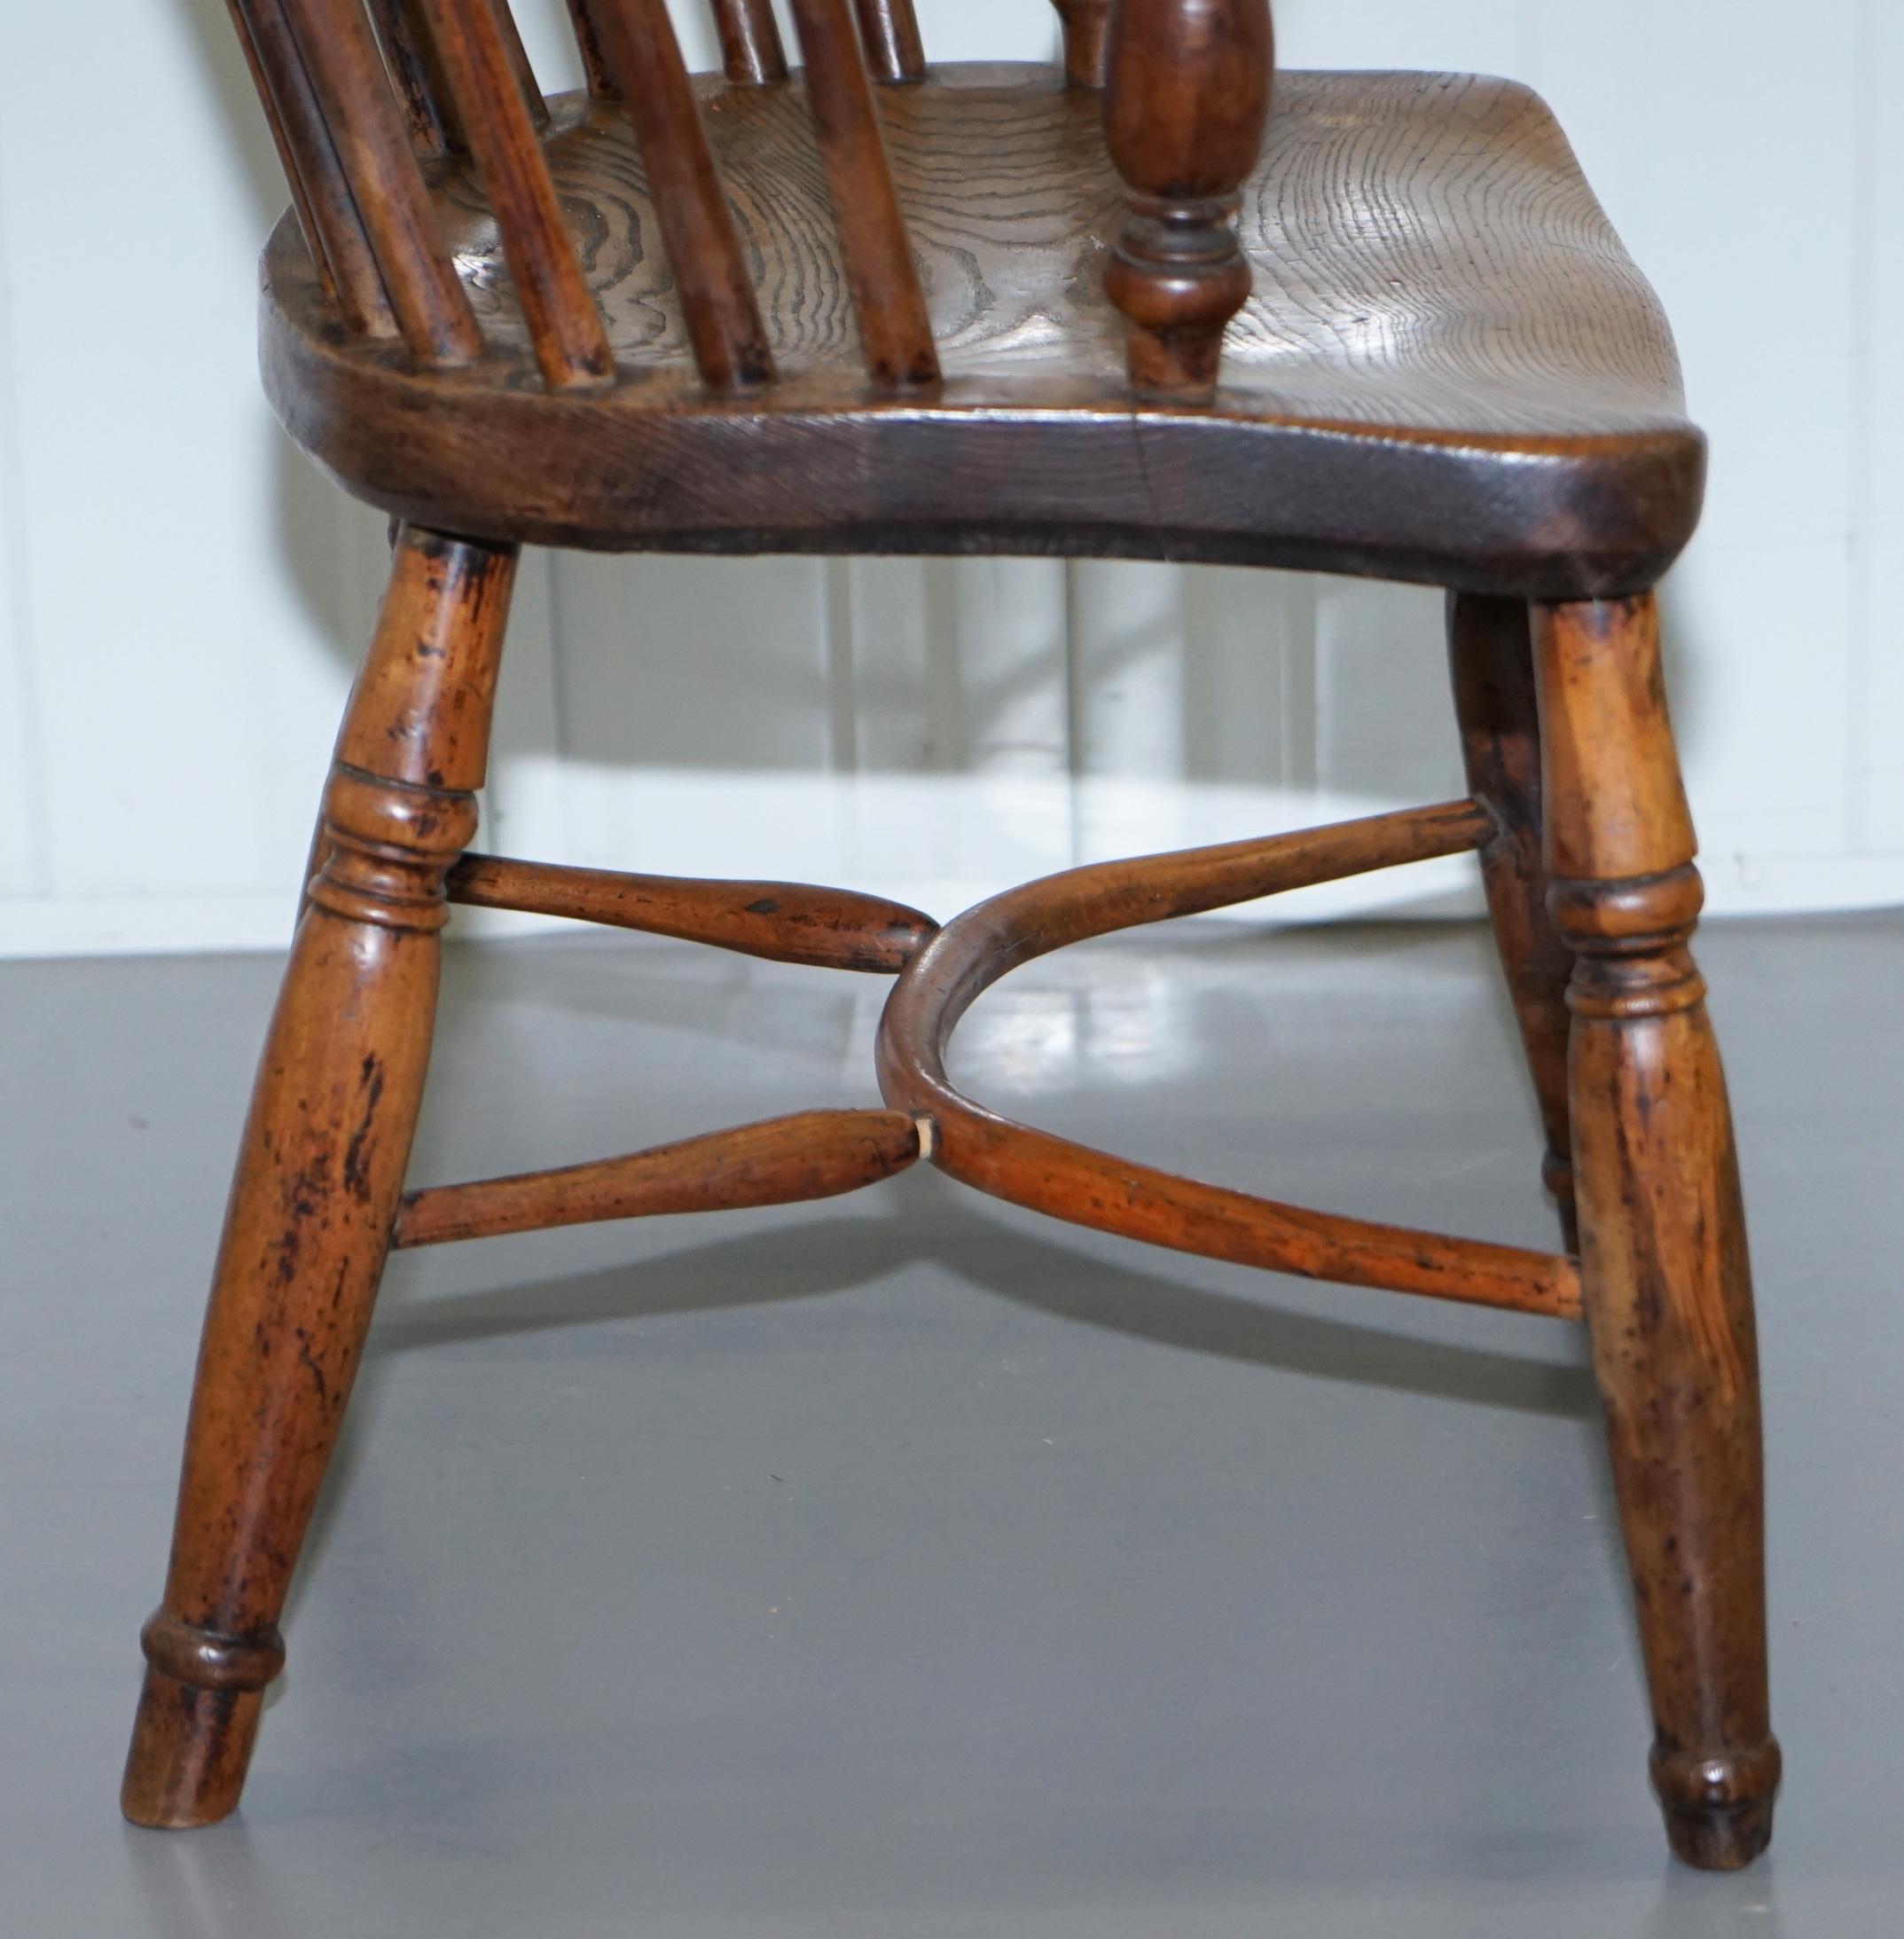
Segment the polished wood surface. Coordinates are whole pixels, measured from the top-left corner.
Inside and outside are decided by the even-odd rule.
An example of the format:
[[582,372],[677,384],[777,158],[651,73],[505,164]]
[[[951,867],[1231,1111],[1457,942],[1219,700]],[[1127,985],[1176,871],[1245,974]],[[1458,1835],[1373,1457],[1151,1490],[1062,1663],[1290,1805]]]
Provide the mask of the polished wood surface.
[[[770,381],[776,373],[747,266],[664,0],[588,0],[600,50],[634,134],[645,179],[653,184],[652,228],[646,232],[653,273],[670,282],[698,382],[717,392]],[[563,199],[573,206],[573,185],[559,174]],[[617,109],[605,111],[618,130],[624,125]],[[491,451],[484,462],[508,462],[505,454]],[[658,234],[663,247],[653,251],[652,239]],[[592,287],[599,280],[589,265]]]
[[1067,81],[1070,86],[1096,89],[1103,87],[1106,70],[1109,0],[1053,0],[1062,20],[1064,66]]
[[1242,1264],[1312,1277],[1572,1318],[1580,1313],[1579,1276],[1571,1259],[1331,1215],[1174,1176],[1003,1119],[961,1095],[946,1075],[944,1053],[954,1026],[972,1003],[998,978],[1038,956],[1117,930],[1193,915],[1310,884],[1470,849],[1490,833],[1489,817],[1477,804],[1463,801],[1290,835],[1088,867],[1030,883],[980,905],[945,926],[900,977],[882,1019],[876,1057],[887,1101],[930,1122],[932,1161],[965,1183],[1067,1221]]
[[280,0],[229,0],[229,8],[286,172],[295,219],[321,297],[338,303],[347,329],[358,334],[388,338],[397,335],[397,324],[336,146]]
[[1101,287],[1126,198],[1104,148],[1099,98],[1045,68],[938,67],[925,85],[877,90],[880,123],[944,381],[925,396],[869,392],[844,259],[800,91],[697,84],[707,146],[753,266],[741,279],[782,381],[741,402],[710,398],[700,380],[645,169],[618,112],[557,102],[549,164],[576,227],[623,381],[587,405],[542,392],[486,205],[475,185],[451,177],[438,193],[446,233],[482,292],[490,354],[529,381],[410,373],[335,331],[294,228],[268,254],[266,384],[290,431],[358,492],[393,512],[539,541],[611,548],[1064,551],[1326,567],[1525,595],[1635,589],[1654,580],[1689,535],[1702,495],[1704,442],[1685,419],[1675,357],[1658,304],[1621,250],[1545,106],[1515,84],[1445,76],[1282,74],[1263,157],[1243,189],[1239,230],[1253,286],[1227,336],[1215,407],[1132,406],[1123,320]]
[[[806,92],[823,167],[843,284],[850,295],[863,364],[875,385],[892,389],[934,386],[941,374],[933,330],[895,186],[881,127],[846,0],[789,0],[805,62]],[[901,70],[886,76],[895,81],[911,78]],[[895,18],[889,6],[881,9],[889,23]]]
[[714,11],[726,79],[736,85],[768,85],[787,80],[788,70],[777,22],[769,0],[715,0]]
[[[1706,1868],[1744,1864],[1768,1839],[1780,1755],[1767,1725],[1758,1378],[1741,1199],[1721,1072],[1688,943],[1700,900],[1691,831],[1661,688],[1654,584],[1694,529],[1704,468],[1665,324],[1539,98],[1510,82],[1447,75],[1279,74],[1265,0],[1061,0],[1065,67],[931,67],[908,0],[792,0],[803,72],[793,82],[768,0],[711,0],[724,73],[689,76],[663,0],[568,0],[588,92],[545,103],[503,0],[234,0],[231,3],[294,194],[265,259],[266,387],[291,433],[349,488],[394,514],[392,584],[338,742],[290,964],[253,1100],[207,1319],[165,1598],[143,1635],[147,1669],[122,1797],[138,1824],[203,1825],[236,1805],[265,1687],[285,1660],[278,1616],[354,1375],[388,1250],[599,1220],[781,1204],[868,1186],[924,1157],[967,1184],[1080,1226],[1267,1269],[1589,1323],[1657,1726],[1652,1770],[1674,1850]],[[515,547],[525,539],[614,549],[1058,553],[1313,567],[1446,585],[1455,710],[1471,798],[1325,828],[1076,869],[1008,891],[949,922],[849,890],[578,869],[470,852]],[[1117,929],[1474,848],[1538,1100],[1568,1250],[1555,1254],[1373,1223],[1171,1174],[1015,1122],[962,1095],[944,1068],[951,1031],[991,983],[1035,956]],[[440,932],[454,902],[599,922],[817,967],[896,976],[876,1046],[883,1109],[809,1111],[604,1160],[404,1192],[434,1017]]]
[[1242,185],[1258,162],[1268,108],[1273,55],[1267,0],[1122,0],[1109,19],[1102,115],[1107,153],[1131,192],[1131,205],[1105,275],[1104,292],[1128,322],[1127,361],[1131,387],[1141,397],[1206,404],[1213,399],[1225,331],[1250,293],[1251,266],[1234,228]]
[[437,991],[445,871],[474,832],[514,554],[409,531],[401,538],[374,640],[350,701],[325,797],[326,860],[311,890],[260,1066],[215,1272],[199,1362],[165,1598],[145,1636],[148,1666],[121,1796],[126,1815],[138,1824],[166,1827],[213,1821],[235,1807],[251,1754],[263,1688],[284,1660],[276,1626],[354,1378],[398,1206],[427,1062]]
[[520,55],[520,43],[501,29],[491,0],[418,0],[458,111],[461,131],[492,213],[541,377],[551,389],[598,387],[613,380],[615,365],[606,333],[572,246],[513,57]]
[[925,51],[913,0],[852,0],[866,68],[874,80],[888,83],[912,83],[924,80],[927,70]]
[[1542,1179],[1555,1199],[1567,1250],[1578,1250],[1568,1100],[1567,1063],[1571,1021],[1564,1000],[1575,958],[1546,907],[1548,883],[1543,852],[1540,732],[1527,607],[1520,601],[1450,594],[1447,604],[1447,629],[1455,708],[1469,786],[1493,824],[1479,852],[1488,907],[1546,1137]]
[[919,1126],[904,1111],[861,1110],[806,1112],[707,1134],[623,1157],[460,1185],[428,1188],[408,1194],[398,1214],[392,1244],[404,1248],[607,1220],[775,1205],[837,1196],[881,1181],[905,1168],[920,1156]]
[[904,968],[937,926],[922,913],[883,899],[811,885],[763,881],[699,880],[531,863],[470,852],[450,872],[446,891],[451,902],[556,916],[708,944],[769,960],[878,974],[894,974]]
[[1625,601],[1542,608],[1535,613],[1550,911],[1578,959],[1568,998],[1572,1015],[1570,1088],[1584,1295],[1657,1729],[1651,1767],[1674,1851],[1694,1865],[1728,1870],[1749,1863],[1768,1842],[1782,1757],[1768,1723],[1761,1435],[1755,1326],[1741,1189],[1724,1078],[1699,977],[1688,946],[1702,899],[1693,833],[1663,695],[1657,603],[1649,594]]
[[323,123],[322,145],[341,170],[337,197],[350,203],[403,341],[421,369],[467,365],[481,353],[483,341],[465,287],[439,224],[400,109],[387,83],[381,54],[357,0],[238,0],[258,21],[282,14],[292,57],[301,64]]

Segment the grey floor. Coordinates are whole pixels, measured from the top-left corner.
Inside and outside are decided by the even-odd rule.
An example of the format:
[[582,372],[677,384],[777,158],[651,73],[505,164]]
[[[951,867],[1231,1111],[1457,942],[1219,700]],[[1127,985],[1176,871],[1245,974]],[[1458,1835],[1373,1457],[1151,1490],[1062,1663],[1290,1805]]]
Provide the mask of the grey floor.
[[[1251,1275],[1043,1225],[922,1174],[820,1207],[589,1229],[405,1256],[392,1270],[240,1819],[190,1835],[133,1832],[114,1803],[143,1618],[157,1591],[202,1286],[275,962],[256,958],[13,965],[0,971],[4,1351],[0,1373],[0,1931],[12,1939],[576,1939],[586,1935],[1891,1935],[1904,1928],[1904,1428],[1897,1182],[1904,1142],[1904,918],[1709,927],[1703,946],[1738,1107],[1759,1279],[1769,1433],[1775,1707],[1789,1770],[1775,1853],[1746,1876],[1704,1879],[1668,1864],[1643,1778],[1643,1701],[1579,1337],[1561,1325]],[[954,1067],[977,1094],[1039,1122],[1206,1176],[1342,1209],[1546,1244],[1526,1090],[1477,929],[1401,926],[1269,936],[1213,927],[1099,945],[1022,971],[968,1020]],[[882,986],[621,938],[458,950],[417,1175],[438,1179],[581,1158],[806,1104],[870,1100],[867,1048]]]

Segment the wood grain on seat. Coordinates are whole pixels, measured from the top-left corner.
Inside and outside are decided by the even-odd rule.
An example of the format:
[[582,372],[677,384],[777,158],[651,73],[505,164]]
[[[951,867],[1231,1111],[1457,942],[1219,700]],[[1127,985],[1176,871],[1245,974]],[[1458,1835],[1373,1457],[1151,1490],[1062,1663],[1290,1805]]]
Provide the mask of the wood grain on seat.
[[1227,336],[1216,403],[1208,408],[1135,403],[1124,381],[1124,326],[1102,290],[1126,195],[1105,153],[1098,98],[1042,67],[938,67],[923,85],[880,90],[880,114],[944,376],[941,386],[896,396],[867,379],[811,114],[801,90],[698,82],[709,140],[739,227],[780,384],[741,397],[716,397],[699,381],[636,145],[613,107],[575,97],[554,103],[549,164],[615,358],[621,381],[581,401],[545,393],[486,197],[466,165],[439,165],[433,189],[488,349],[468,370],[417,372],[384,345],[340,331],[292,224],[281,228],[267,258],[266,364],[271,395],[292,433],[354,489],[393,512],[494,537],[621,549],[1008,550],[1160,555],[1376,572],[1483,590],[1562,598],[1651,584],[1689,535],[1700,503],[1704,442],[1686,420],[1670,331],[1539,97],[1510,82],[1439,75],[1285,73],[1238,224],[1255,287]]

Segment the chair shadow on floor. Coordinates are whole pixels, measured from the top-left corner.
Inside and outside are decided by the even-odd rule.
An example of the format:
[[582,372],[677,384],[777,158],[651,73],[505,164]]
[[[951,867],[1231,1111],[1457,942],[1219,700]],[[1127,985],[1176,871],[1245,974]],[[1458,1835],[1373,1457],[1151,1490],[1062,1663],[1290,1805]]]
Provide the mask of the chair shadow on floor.
[[1391,1332],[1376,1324],[1324,1318],[1187,1284],[1164,1265],[1153,1270],[1012,1228],[998,1216],[970,1215],[971,1198],[923,1176],[889,1186],[889,1217],[839,1216],[692,1244],[644,1261],[534,1284],[391,1304],[373,1330],[367,1356],[612,1320],[718,1310],[819,1298],[928,1264],[982,1291],[1054,1315],[1161,1344],[1311,1377],[1586,1421],[1595,1401],[1587,1368]]

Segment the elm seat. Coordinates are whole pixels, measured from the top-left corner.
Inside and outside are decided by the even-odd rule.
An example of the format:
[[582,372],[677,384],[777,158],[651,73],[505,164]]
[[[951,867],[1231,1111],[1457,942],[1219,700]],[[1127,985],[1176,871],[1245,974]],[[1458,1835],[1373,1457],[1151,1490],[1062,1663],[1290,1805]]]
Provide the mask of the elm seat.
[[[939,66],[922,85],[881,90],[881,116],[944,375],[938,388],[896,394],[867,379],[805,94],[696,82],[710,145],[736,219],[780,381],[745,393],[713,394],[698,379],[636,144],[617,106],[572,95],[551,103],[550,171],[617,365],[613,387],[583,393],[544,390],[487,199],[466,161],[436,165],[431,192],[485,339],[481,361],[459,371],[417,371],[397,347],[347,333],[320,291],[294,219],[282,224],[267,255],[265,359],[270,395],[292,435],[351,489],[397,515],[490,538],[611,549],[989,551],[1145,555],[1366,572],[1532,597],[1599,595],[1650,585],[1690,536],[1701,502],[1704,442],[1684,415],[1677,358],[1659,302],[1622,248],[1548,109],[1524,86],[1493,79],[1428,74],[1281,73],[1263,155],[1243,190],[1239,230],[1255,283],[1225,340],[1219,389],[1211,406],[1134,402],[1124,378],[1124,324],[1104,294],[1104,270],[1127,200],[1105,151],[1099,99],[1045,67]],[[795,503],[783,490],[789,466],[811,483]]]

